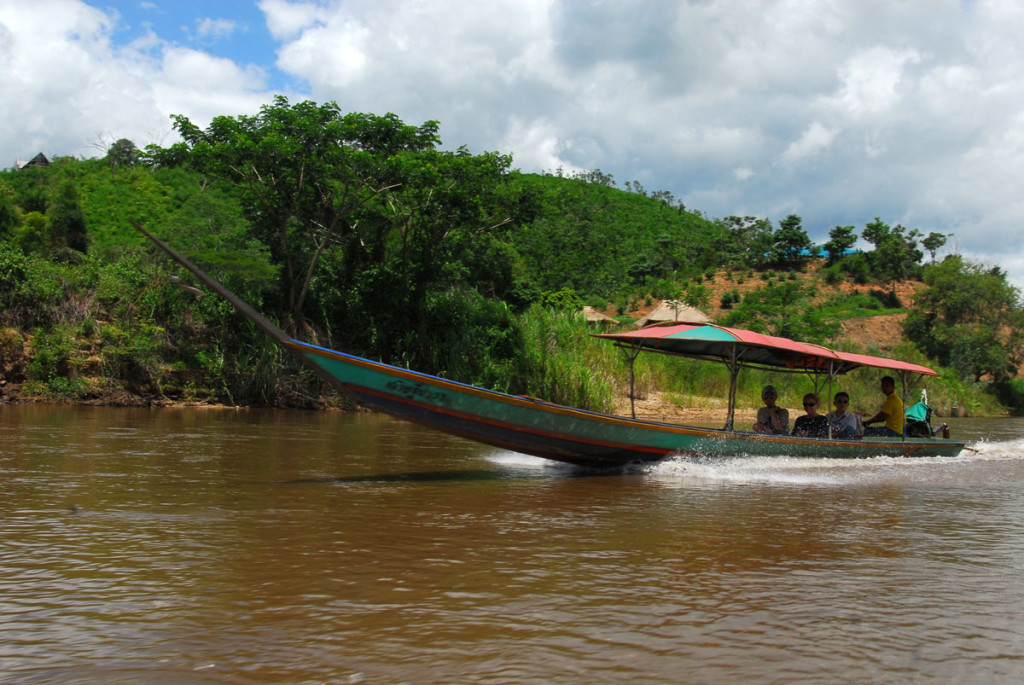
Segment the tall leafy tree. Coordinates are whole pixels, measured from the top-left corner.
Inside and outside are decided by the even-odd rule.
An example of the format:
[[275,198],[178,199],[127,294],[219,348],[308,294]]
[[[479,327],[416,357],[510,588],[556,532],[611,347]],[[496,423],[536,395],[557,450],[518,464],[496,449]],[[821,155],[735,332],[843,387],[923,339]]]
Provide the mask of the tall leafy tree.
[[929,252],[931,261],[934,265],[936,258],[936,252],[946,244],[948,235],[953,235],[934,232],[930,232],[921,242],[922,246]]
[[341,284],[351,295],[346,313],[373,324],[375,353],[384,358],[404,358],[411,363],[417,361],[409,338],[439,338],[445,331],[424,329],[428,322],[439,320],[428,312],[431,302],[451,303],[447,298],[435,298],[440,291],[470,287],[500,296],[511,284],[510,261],[494,269],[494,252],[505,253],[504,232],[519,209],[517,191],[507,183],[511,157],[494,153],[472,155],[464,147],[453,153],[435,150],[402,153],[390,157],[383,166],[391,187],[353,213],[355,228],[341,246],[344,267]]
[[899,224],[890,226],[877,217],[867,225],[860,235],[875,248],[867,256],[873,273],[876,277],[894,284],[914,275],[916,268],[920,264],[923,254],[918,247],[918,237],[920,233],[918,229],[907,229]]
[[[494,153],[473,155],[463,148],[453,152],[438,150],[437,122],[409,126],[392,114],[343,113],[336,103],[290,102],[280,96],[254,116],[218,117],[202,130],[183,116],[173,117],[184,142],[168,150],[152,150],[148,158],[157,165],[185,163],[214,179],[221,179],[237,189],[252,236],[268,247],[279,277],[280,307],[286,311],[285,328],[315,340],[325,333],[334,345],[390,361],[469,378],[478,358],[471,350],[458,353],[457,340],[445,338],[469,313],[453,311],[460,301],[480,313],[491,310],[475,298],[450,296],[453,291],[474,289],[497,294],[510,285],[507,269],[489,267],[509,249],[502,234],[522,208],[509,171],[511,157]],[[435,349],[446,344],[453,354],[432,354]],[[448,362],[464,364],[461,370],[436,366]],[[438,321],[452,324],[438,331]]]
[[430,150],[438,143],[437,122],[430,121],[418,127],[404,124],[393,114],[382,116],[360,113],[343,114],[336,103],[318,104],[307,100],[293,105],[281,95],[254,116],[217,116],[204,131],[181,114],[173,117],[175,127],[185,142],[155,156],[157,162],[185,159],[197,170],[223,180],[241,191],[245,213],[258,237],[269,246],[274,260],[282,266],[281,277],[292,331],[305,328],[305,306],[311,282],[325,248],[343,241],[357,229],[357,211],[379,196],[385,196],[398,182],[388,177],[387,159],[403,153]]
[[727,231],[717,247],[730,265],[752,267],[761,264],[770,256],[773,243],[773,227],[768,219],[750,216],[742,217],[734,215],[715,220],[715,224]]
[[857,240],[857,235],[853,226],[837,226],[829,231],[830,240],[823,245],[828,256],[827,263],[830,265],[834,264],[844,257],[847,251],[855,245]]
[[773,263],[781,265],[790,265],[799,263],[805,259],[812,244],[809,237],[802,227],[802,218],[795,214],[791,214],[779,222],[779,230],[774,233],[771,255]]
[[107,151],[107,162],[109,163],[111,171],[111,177],[115,176],[117,166],[122,166],[130,168],[135,166],[139,159],[139,152],[133,141],[125,138],[121,138],[114,142]]
[[1024,312],[1019,291],[1007,282],[1005,273],[996,267],[988,269],[963,259],[960,255],[949,255],[941,263],[924,268],[923,279],[928,287],[916,297],[913,307],[904,324],[905,334],[927,354],[957,369],[961,376],[977,381],[988,375],[997,381],[1009,378],[1015,374],[1024,353]]

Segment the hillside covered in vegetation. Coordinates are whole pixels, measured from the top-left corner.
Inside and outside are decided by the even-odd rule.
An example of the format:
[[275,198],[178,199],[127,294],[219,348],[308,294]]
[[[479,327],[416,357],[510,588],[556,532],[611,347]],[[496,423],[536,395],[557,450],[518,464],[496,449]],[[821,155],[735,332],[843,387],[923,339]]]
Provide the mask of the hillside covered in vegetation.
[[[5,397],[116,403],[204,402],[318,407],[340,401],[213,295],[202,295],[130,225],[138,222],[183,252],[296,337],[371,358],[501,390],[608,411],[623,392],[624,362],[616,351],[589,338],[587,323],[575,313],[586,303],[630,323],[637,311],[665,299],[699,307],[724,324],[853,349],[844,321],[898,314],[904,338],[891,349],[861,349],[940,366],[945,376],[932,393],[942,403],[991,412],[1024,405],[1017,375],[1022,352],[1020,295],[998,267],[983,267],[954,254],[937,258],[948,237],[875,220],[862,228],[834,226],[825,245],[812,244],[799,216],[708,218],[671,197],[601,173],[529,175],[514,170],[506,154],[441,150],[435,121],[412,127],[391,116],[341,112],[335,104],[292,103],[280,98],[255,116],[219,117],[202,130],[183,117],[174,118],[183,143],[141,150],[121,139],[100,159],[57,158],[48,165],[0,172],[0,389]],[[655,359],[640,368],[644,387],[668,389],[681,401],[719,389],[720,371],[697,366],[683,375]],[[754,397],[762,376],[751,374],[744,391]],[[860,237],[871,249],[855,250]]]

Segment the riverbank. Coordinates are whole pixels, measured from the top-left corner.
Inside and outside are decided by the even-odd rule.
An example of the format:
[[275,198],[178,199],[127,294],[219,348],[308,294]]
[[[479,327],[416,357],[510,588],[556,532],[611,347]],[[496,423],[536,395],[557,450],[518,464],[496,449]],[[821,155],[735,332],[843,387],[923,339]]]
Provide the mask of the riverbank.
[[[301,406],[258,407],[249,405],[233,405],[205,399],[176,399],[163,396],[147,396],[128,393],[122,390],[85,398],[56,397],[39,394],[22,394],[23,384],[11,384],[0,382],[0,404],[41,405],[70,405],[141,408],[199,409],[217,411],[241,411],[249,408],[360,413],[374,413],[338,394],[321,396],[313,403],[307,402]],[[708,397],[683,397],[670,393],[652,391],[632,402],[628,396],[615,397],[612,414],[625,417],[634,416],[642,420],[710,427],[721,427],[725,422],[727,414],[727,402],[723,399]],[[754,424],[758,407],[742,405],[735,408],[734,425],[741,429]],[[852,412],[867,416],[873,415],[875,410],[867,406],[858,406],[851,406]],[[978,418],[998,418],[1008,416],[1007,413],[975,413],[970,416]],[[791,421],[802,413],[801,408],[791,407],[790,411]],[[941,418],[949,413],[937,409],[934,416]],[[967,412],[957,412],[961,418],[969,416]]]

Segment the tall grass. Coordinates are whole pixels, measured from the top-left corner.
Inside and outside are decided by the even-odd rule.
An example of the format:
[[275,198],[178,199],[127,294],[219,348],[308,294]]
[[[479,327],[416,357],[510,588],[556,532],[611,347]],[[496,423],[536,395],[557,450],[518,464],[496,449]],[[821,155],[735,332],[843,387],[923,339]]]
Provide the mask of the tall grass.
[[524,375],[519,386],[522,393],[560,404],[607,412],[613,408],[615,386],[614,376],[621,370],[621,363],[613,346],[591,337],[592,330],[581,316],[536,305],[519,318],[524,348]]

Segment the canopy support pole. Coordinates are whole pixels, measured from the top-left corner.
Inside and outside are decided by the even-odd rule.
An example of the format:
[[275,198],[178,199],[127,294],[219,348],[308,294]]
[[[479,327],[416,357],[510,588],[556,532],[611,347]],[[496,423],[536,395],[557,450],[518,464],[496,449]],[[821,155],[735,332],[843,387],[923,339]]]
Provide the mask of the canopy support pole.
[[902,422],[903,427],[901,440],[905,442],[906,440],[906,406],[908,395],[907,378],[908,372],[902,369],[899,374],[901,381],[903,412],[904,414]]
[[730,358],[727,363],[730,374],[730,384],[728,401],[727,418],[725,430],[730,431],[734,431],[734,421],[737,387],[737,380],[740,366],[737,362],[736,346],[734,344],[731,348]]
[[622,348],[626,355],[629,363],[630,373],[630,393],[631,417],[636,420],[635,405],[635,362],[643,347],[639,345],[633,345],[627,348],[625,347]]
[[[826,398],[826,409],[829,409],[832,405],[832,383],[835,372],[835,361],[830,359],[829,361],[828,384],[828,395]],[[832,426],[832,422],[828,421],[827,435],[829,439],[833,439]],[[826,416],[832,411],[828,411]]]

